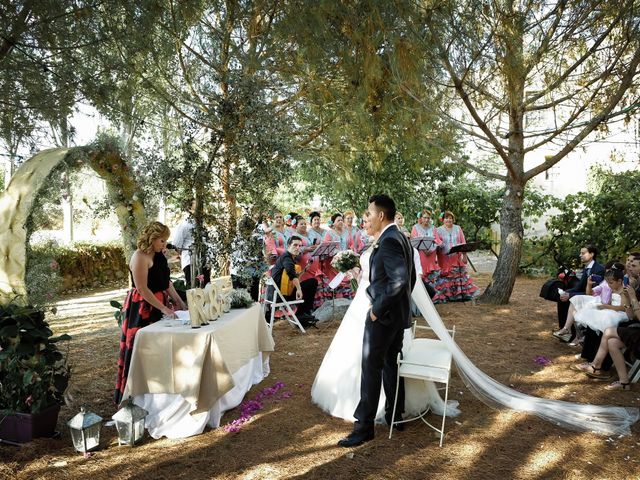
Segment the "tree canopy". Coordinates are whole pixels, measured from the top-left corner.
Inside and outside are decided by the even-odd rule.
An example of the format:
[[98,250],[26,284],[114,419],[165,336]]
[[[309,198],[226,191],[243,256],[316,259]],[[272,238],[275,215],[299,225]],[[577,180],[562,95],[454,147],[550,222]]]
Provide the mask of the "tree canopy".
[[[90,104],[113,123],[149,195],[179,205],[192,196],[197,198],[196,218],[200,234],[211,224],[221,270],[228,259],[239,215],[266,209],[283,189],[299,201],[319,198],[327,208],[363,208],[369,195],[383,190],[393,195],[406,214],[429,206],[436,210],[451,208],[480,235],[479,223],[494,220],[498,209],[502,243],[494,278],[482,299],[502,304],[510,297],[521,254],[528,182],[567,156],[607,122],[636,111],[640,36],[636,1],[628,0],[567,2],[456,1],[433,2],[364,0],[360,2],[249,0],[103,0],[23,0],[15,2],[2,1],[0,57],[0,138],[11,158],[30,141],[37,142],[43,121],[61,138],[72,138],[73,131],[67,122],[80,100]],[[546,201],[532,197],[533,211]]]

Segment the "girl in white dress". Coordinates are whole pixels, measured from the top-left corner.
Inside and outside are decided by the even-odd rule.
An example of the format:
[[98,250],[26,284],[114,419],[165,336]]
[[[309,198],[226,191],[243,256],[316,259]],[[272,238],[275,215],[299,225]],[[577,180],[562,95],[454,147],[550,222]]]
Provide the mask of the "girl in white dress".
[[[625,312],[627,301],[627,297],[622,295],[624,284],[623,286],[624,270],[621,268],[613,267],[605,272],[605,280],[611,289],[611,304],[603,304],[592,301],[581,306],[580,310],[576,305],[575,322],[590,328],[597,332],[603,332],[607,328],[616,326],[622,321],[628,319]],[[588,299],[594,297],[589,297],[583,296]]]
[[[575,313],[589,305],[593,306],[599,304],[611,304],[612,292],[610,287],[606,280],[602,279],[598,285],[594,287],[594,276],[590,275],[587,279],[586,290],[584,295],[576,295],[570,298],[570,304],[566,321],[564,327],[552,333],[554,336],[562,340],[568,340],[572,333],[572,327],[575,322]],[[576,333],[576,337],[572,343],[568,343],[571,347],[582,343],[584,337],[584,333],[583,329],[578,329]],[[605,264],[605,269],[608,270],[615,267],[624,270],[624,266],[618,263],[611,263],[608,268]]]
[[[355,422],[353,415],[360,399],[362,348],[366,313],[370,307],[370,302],[366,294],[366,289],[369,284],[369,258],[372,251],[369,247],[360,257],[361,271],[361,278],[356,294],[343,319],[325,356],[315,379],[311,392],[312,401],[330,415]],[[433,383],[410,379],[405,379],[405,416],[414,415],[430,407],[434,413],[441,415],[444,410],[444,403]],[[381,424],[384,420],[385,395],[383,390],[380,397],[376,419]],[[457,402],[448,401],[447,416],[458,416]],[[411,329],[405,329],[404,350],[408,347],[412,338]],[[368,219],[364,218],[367,232],[371,236]]]

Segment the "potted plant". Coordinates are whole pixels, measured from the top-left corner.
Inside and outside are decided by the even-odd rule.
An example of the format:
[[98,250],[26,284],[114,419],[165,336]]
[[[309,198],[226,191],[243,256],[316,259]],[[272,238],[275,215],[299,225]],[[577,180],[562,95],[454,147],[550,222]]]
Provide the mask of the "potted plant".
[[0,306],[0,439],[10,442],[23,443],[40,436],[50,436],[54,434],[58,415],[69,380],[70,371],[65,354],[59,350],[57,343],[71,338],[66,334],[54,338],[42,310],[36,307],[9,304]]

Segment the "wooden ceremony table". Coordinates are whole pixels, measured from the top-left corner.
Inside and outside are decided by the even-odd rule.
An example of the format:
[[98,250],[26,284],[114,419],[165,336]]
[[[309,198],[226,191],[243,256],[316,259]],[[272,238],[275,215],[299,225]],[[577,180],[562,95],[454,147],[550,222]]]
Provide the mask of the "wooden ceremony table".
[[161,320],[138,331],[135,338],[131,362],[123,398],[132,396],[135,403],[149,411],[146,425],[152,437],[182,438],[201,433],[206,425],[217,427],[224,412],[238,405],[252,386],[263,380],[269,373],[268,355],[274,348],[274,342],[258,303],[247,309],[233,309],[208,325],[195,329],[176,320]]

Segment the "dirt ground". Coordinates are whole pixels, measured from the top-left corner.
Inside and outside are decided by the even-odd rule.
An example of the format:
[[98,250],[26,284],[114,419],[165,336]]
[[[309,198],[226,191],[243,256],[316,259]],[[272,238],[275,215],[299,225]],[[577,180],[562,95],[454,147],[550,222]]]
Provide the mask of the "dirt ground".
[[[263,408],[235,434],[221,429],[207,430],[201,435],[181,440],[154,440],[147,436],[142,446],[118,447],[114,427],[102,429],[101,449],[87,458],[73,451],[66,423],[84,404],[107,420],[116,410],[111,402],[119,334],[108,299],[124,297],[124,291],[109,291],[61,302],[59,315],[50,318],[54,332],[74,335],[69,352],[74,371],[71,390],[72,406],[62,408],[59,420],[60,439],[39,439],[22,447],[0,446],[0,479],[142,478],[167,479],[232,479],[329,478],[422,479],[443,476],[449,479],[640,479],[640,426],[635,425],[631,437],[609,437],[565,430],[531,415],[491,409],[473,397],[454,372],[449,397],[460,402],[461,416],[447,420],[444,446],[439,448],[437,435],[419,422],[413,423],[389,440],[386,426],[377,426],[375,440],[352,450],[336,447],[336,442],[352,429],[350,424],[328,416],[310,402],[310,387],[324,354],[338,326],[337,320],[304,336],[288,325],[278,324],[273,328],[276,350],[271,357],[271,375],[249,392],[246,399],[253,399],[259,391],[283,381],[285,395],[265,401]],[[550,333],[556,322],[555,305],[537,297],[543,279],[520,277],[508,306],[449,304],[437,307],[447,327],[456,326],[458,344],[476,365],[498,381],[537,396],[598,404],[640,406],[640,385],[630,392],[607,392],[601,383],[569,370],[576,351],[554,339]],[[238,408],[224,414],[223,425],[239,417]],[[552,360],[544,367],[534,361],[540,355]],[[480,274],[477,283],[483,287],[489,280],[488,274]]]

